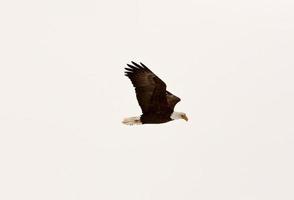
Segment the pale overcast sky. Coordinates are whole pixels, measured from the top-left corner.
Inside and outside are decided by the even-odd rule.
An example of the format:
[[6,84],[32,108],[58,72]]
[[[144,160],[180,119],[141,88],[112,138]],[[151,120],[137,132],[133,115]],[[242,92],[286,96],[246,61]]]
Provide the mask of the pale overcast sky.
[[[7,200],[212,200],[294,200],[294,174],[294,58],[294,2],[290,0],[250,0],[244,1],[222,0],[126,0],[122,1],[76,0],[26,1],[0,1],[0,199]],[[181,120],[159,125],[125,126],[121,122],[124,117],[141,115],[132,85],[123,72],[126,64],[132,61],[142,62],[166,82],[168,89],[183,100],[176,106],[176,110],[186,112],[190,122]]]

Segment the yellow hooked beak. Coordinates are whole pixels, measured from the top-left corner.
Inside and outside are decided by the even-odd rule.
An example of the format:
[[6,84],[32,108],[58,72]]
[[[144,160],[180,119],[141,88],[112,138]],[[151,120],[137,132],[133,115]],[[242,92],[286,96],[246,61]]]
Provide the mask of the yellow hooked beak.
[[188,121],[188,119],[186,115],[183,115],[182,118],[183,119],[186,121]]

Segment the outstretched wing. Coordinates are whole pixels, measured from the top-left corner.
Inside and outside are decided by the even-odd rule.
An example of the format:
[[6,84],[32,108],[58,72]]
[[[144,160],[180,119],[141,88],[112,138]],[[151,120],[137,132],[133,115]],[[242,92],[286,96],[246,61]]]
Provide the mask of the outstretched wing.
[[172,111],[173,111],[176,104],[182,100],[178,97],[174,95],[168,91],[166,91],[166,96],[169,107]]
[[135,87],[136,95],[138,102],[141,108],[143,113],[147,113],[150,111],[159,111],[168,105],[167,103],[166,90],[166,84],[159,78],[149,69],[143,64],[141,62],[140,65],[132,61],[132,65],[128,64],[128,68],[124,68],[126,69],[125,75],[130,78],[131,81],[134,87]]

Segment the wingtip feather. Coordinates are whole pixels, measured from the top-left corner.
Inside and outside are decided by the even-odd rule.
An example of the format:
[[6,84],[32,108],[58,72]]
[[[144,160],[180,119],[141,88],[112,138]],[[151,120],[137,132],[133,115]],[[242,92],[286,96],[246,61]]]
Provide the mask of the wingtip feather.
[[137,62],[131,61],[134,66],[138,69],[143,69],[143,67],[136,63]]
[[124,68],[126,71],[126,73],[130,73],[126,76],[128,76],[132,74],[141,71],[139,70],[147,71],[151,72],[151,70],[146,67],[141,61],[140,64],[137,63],[133,61],[131,61],[131,64],[127,64],[128,67]]

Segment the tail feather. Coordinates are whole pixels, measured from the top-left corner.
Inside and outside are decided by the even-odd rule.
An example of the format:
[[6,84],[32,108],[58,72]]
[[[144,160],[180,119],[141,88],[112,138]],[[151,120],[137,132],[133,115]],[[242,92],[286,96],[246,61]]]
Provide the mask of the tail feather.
[[122,122],[123,124],[128,125],[141,125],[142,123],[140,119],[140,117],[128,117],[130,118],[125,118]]

